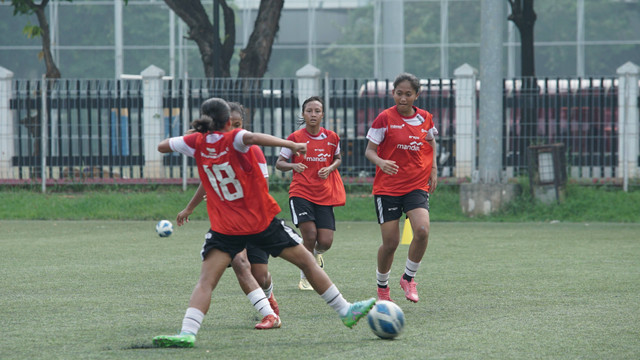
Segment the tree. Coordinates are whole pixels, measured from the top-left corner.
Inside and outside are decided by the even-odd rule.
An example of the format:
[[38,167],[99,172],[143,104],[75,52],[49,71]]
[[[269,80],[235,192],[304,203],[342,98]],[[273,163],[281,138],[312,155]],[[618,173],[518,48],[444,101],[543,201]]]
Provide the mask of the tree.
[[521,75],[524,77],[535,77],[534,37],[534,27],[537,16],[533,7],[534,0],[507,0],[511,7],[512,13],[508,16],[508,20],[513,21],[519,31],[521,39]]
[[[39,57],[44,59],[46,68],[46,78],[60,78],[61,74],[53,59],[51,51],[50,29],[45,12],[45,9],[50,0],[43,0],[38,4],[31,0],[11,0],[11,4],[13,7],[13,15],[31,15],[35,14],[38,20],[39,25],[33,25],[29,23],[24,27],[23,32],[30,38],[41,36],[42,38],[42,50]],[[64,0],[70,2],[73,0]]]
[[516,149],[524,163],[528,163],[528,145],[537,138],[537,103],[536,99],[539,91],[535,74],[534,35],[534,27],[537,16],[533,8],[534,0],[507,0],[511,7],[512,13],[508,16],[508,20],[513,21],[520,33],[521,41],[521,74],[522,78],[520,118],[520,138]]
[[238,77],[262,77],[266,71],[275,37],[279,29],[279,21],[284,3],[284,0],[261,0],[258,13],[253,30],[246,48],[241,50]]
[[[165,0],[165,2],[189,27],[188,39],[195,41],[199,49],[204,69],[205,75],[210,78],[221,77],[230,77],[230,61],[234,52],[235,38],[235,14],[233,9],[228,5],[226,0],[218,0],[222,11],[224,26],[223,41],[213,36],[215,27],[221,24],[210,21],[200,0]],[[238,77],[262,77],[266,71],[275,37],[279,28],[278,24],[285,0],[261,0],[259,9],[254,28],[246,48],[241,50]],[[215,56],[219,60],[214,62]],[[215,49],[219,49],[217,54]]]

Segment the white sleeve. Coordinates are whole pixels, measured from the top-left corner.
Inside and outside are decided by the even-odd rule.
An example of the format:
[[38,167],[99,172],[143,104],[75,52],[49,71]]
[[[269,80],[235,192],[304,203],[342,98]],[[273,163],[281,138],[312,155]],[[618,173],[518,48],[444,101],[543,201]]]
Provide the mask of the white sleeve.
[[384,140],[386,132],[386,127],[382,128],[370,128],[367,134],[367,139],[378,145]]
[[268,167],[266,163],[258,163],[259,166],[264,177],[267,178],[269,177]]
[[243,139],[244,134],[248,132],[249,131],[243,129],[243,130],[239,131],[236,135],[233,142],[234,149],[238,151],[243,153],[247,153],[251,147],[251,145],[248,145],[244,144]]
[[279,155],[288,160],[289,159],[292,157],[293,153],[290,148],[282,147]]
[[193,148],[187,145],[182,136],[178,137],[174,137],[169,139],[169,143],[170,147],[174,152],[178,152],[185,155],[192,157],[194,157],[195,152],[195,148]]
[[425,140],[430,141],[435,139],[435,136],[439,134],[439,133],[436,127],[435,126],[430,129],[429,130],[425,138]]

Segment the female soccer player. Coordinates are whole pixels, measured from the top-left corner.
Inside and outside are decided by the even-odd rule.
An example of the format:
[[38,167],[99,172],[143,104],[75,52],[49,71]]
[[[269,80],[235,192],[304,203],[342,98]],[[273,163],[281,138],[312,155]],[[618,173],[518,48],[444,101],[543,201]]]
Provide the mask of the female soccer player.
[[[288,141],[265,134],[254,133],[241,129],[231,129],[229,105],[223,99],[213,98],[204,102],[202,107],[210,107],[211,111],[202,111],[203,114],[213,114],[212,118],[205,115],[191,124],[197,133],[163,140],[158,146],[160,153],[166,153],[176,151],[195,158],[201,182],[206,190],[207,208],[211,226],[201,253],[203,258],[200,278],[192,293],[182,324],[182,329],[179,335],[161,335],[153,338],[154,345],[164,347],[192,347],[197,333],[210,305],[212,292],[231,260],[250,243],[261,248],[274,257],[279,256],[299,267],[303,271],[316,291],[339,315],[346,326],[353,327],[375,304],[375,298],[354,303],[347,302],[326,274],[317,264],[314,258],[299,242],[299,237],[275,217],[280,211],[278,204],[269,194],[267,184],[254,153],[250,151],[251,145],[286,147],[296,154],[306,152],[307,144]],[[273,319],[275,329],[280,326],[280,320],[270,307],[263,290],[254,279],[248,297],[254,303],[261,303],[260,308]]]
[[393,86],[392,95],[396,105],[381,112],[374,121],[367,134],[368,144],[364,154],[376,167],[373,189],[375,207],[382,236],[382,244],[378,250],[376,275],[378,288],[378,300],[391,300],[388,281],[395,252],[400,242],[399,220],[404,211],[409,219],[414,234],[409,248],[405,271],[400,280],[400,285],[409,301],[417,302],[419,299],[414,278],[427,247],[430,226],[429,209],[429,194],[435,190],[437,185],[437,165],[434,159],[436,147],[435,136],[438,132],[434,125],[431,113],[413,106],[419,95],[420,82],[413,74],[403,73],[396,77]]
[[[254,278],[264,291],[268,299],[269,303],[275,314],[279,316],[279,307],[273,293],[273,284],[271,275],[268,269],[268,259],[269,255],[264,250],[247,243],[247,248],[236,255],[232,260],[231,265],[235,273],[241,288],[247,296],[252,289],[250,287],[251,282],[250,278]],[[204,187],[200,184],[194,195],[186,207],[178,214],[176,219],[178,227],[189,221],[189,217],[206,196]],[[242,105],[236,102],[229,102],[231,127],[234,129],[243,127],[244,115],[244,109]],[[250,150],[254,153],[265,178],[269,176],[265,157],[259,146],[253,145]],[[256,329],[267,329],[273,326],[274,322],[268,317],[266,317],[266,323],[261,323],[256,325]]]
[[[324,269],[324,260],[322,254],[328,250],[332,245],[335,228],[334,206],[344,206],[346,199],[344,185],[337,169],[341,163],[340,146],[340,139],[336,133],[320,126],[324,115],[324,106],[321,98],[314,96],[305,100],[302,106],[302,114],[305,127],[292,133],[287,139],[299,143],[307,143],[307,153],[303,156],[298,156],[286,147],[282,148],[275,167],[282,171],[293,170],[293,176],[289,191],[289,203],[293,223],[300,229],[305,247],[314,255],[319,266]],[[302,271],[298,287],[302,290],[313,290]]]

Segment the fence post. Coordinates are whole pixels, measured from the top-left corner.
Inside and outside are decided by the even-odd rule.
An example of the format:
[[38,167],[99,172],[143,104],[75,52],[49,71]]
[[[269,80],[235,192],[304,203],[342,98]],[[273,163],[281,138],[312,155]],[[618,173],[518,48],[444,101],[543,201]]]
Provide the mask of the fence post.
[[639,150],[639,128],[638,105],[638,76],[640,72],[640,67],[631,62],[628,62],[617,69],[618,79],[618,133],[619,138],[618,147],[618,177],[623,177],[625,192],[627,189],[628,179],[639,176],[640,172],[638,168],[637,162]]
[[11,85],[14,73],[5,68],[0,66],[0,178],[13,178],[14,174],[12,164],[12,159],[14,155],[14,121],[13,114],[10,108],[10,102],[12,94]]
[[477,70],[466,63],[454,70],[455,82],[455,114],[456,166],[456,171],[455,176],[458,178],[470,177],[475,169],[476,149],[476,84]]
[[144,178],[165,178],[162,154],[157,151],[157,146],[160,141],[164,139],[163,94],[163,81],[164,71],[153,65],[151,65],[141,72],[143,87],[143,130],[144,152],[145,165]]

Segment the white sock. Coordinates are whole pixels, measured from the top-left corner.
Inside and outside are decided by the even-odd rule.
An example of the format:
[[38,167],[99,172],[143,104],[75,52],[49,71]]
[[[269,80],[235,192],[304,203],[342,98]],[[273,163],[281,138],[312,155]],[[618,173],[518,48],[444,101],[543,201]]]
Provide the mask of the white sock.
[[302,279],[306,279],[306,277],[303,271],[301,269],[300,272],[300,278]]
[[262,288],[258,287],[258,288],[250,292],[247,296],[249,300],[253,305],[261,314],[263,317],[269,315],[275,315],[275,313],[271,307],[265,294]]
[[267,299],[270,297],[273,290],[273,282],[271,282],[269,286],[265,289],[264,287],[263,290]]
[[407,259],[406,263],[405,272],[408,276],[413,277],[415,277],[420,264]]
[[196,335],[201,325],[205,315],[198,309],[193,307],[189,307],[186,311],[184,318],[183,318],[181,334],[186,333]]
[[315,247],[313,252],[314,256],[321,255],[325,253],[327,251],[325,250],[317,250]]
[[388,282],[390,275],[390,271],[386,273],[380,273],[377,268],[376,271],[376,273],[377,285],[383,287],[388,286]]
[[327,303],[330,306],[340,315],[343,316],[347,313],[350,305],[350,303],[345,300],[340,292],[333,283],[321,296]]

